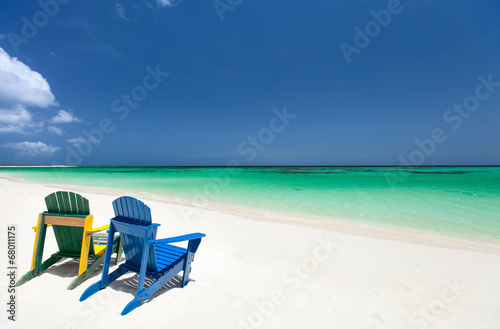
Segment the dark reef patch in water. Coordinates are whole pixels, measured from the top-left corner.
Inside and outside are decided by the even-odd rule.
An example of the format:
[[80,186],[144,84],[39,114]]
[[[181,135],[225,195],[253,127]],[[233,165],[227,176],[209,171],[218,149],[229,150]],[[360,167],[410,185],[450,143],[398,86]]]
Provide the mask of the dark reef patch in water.
[[298,174],[296,173],[305,174],[339,174],[343,172],[327,171],[309,171],[291,170],[271,171],[262,171],[252,170],[248,170],[244,172],[268,173],[288,174]]
[[183,172],[187,172],[202,171],[200,170],[145,170],[137,171],[133,170],[131,171],[124,170],[120,171],[109,171],[104,173],[170,173]]

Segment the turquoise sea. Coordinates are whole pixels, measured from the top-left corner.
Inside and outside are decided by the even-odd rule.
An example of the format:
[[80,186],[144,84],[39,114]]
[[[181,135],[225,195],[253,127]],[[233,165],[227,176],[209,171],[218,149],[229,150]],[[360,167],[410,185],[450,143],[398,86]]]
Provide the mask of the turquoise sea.
[[500,240],[500,167],[278,167],[121,167],[25,168],[1,167],[0,173],[44,183],[67,184],[120,189],[188,199],[197,204],[213,203],[236,205],[302,215],[315,215],[335,219],[341,218],[359,222],[374,223],[417,229],[440,233]]

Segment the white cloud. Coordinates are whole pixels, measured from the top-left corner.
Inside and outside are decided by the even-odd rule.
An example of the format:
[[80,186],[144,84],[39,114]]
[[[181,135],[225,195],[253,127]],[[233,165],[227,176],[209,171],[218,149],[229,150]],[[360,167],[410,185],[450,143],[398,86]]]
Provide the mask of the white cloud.
[[73,146],[77,147],[82,144],[87,142],[83,137],[80,137],[76,138],[72,138],[67,140],[67,142],[73,144]]
[[156,0],[158,7],[170,7],[176,4],[177,1],[173,0]]
[[59,136],[63,134],[63,132],[60,128],[53,126],[48,126],[47,128],[50,133],[57,135],[59,135]]
[[[5,133],[35,134],[41,132],[46,125],[46,120],[34,120],[32,115],[24,106],[18,105],[11,109],[4,109],[0,108],[0,134]],[[63,110],[59,110],[56,116],[55,116],[47,122],[54,124],[58,124],[73,123],[73,122],[80,123],[85,122],[71,113]],[[63,130],[53,125],[48,125],[47,130],[51,133],[60,136],[63,134]]]
[[19,151],[16,155],[23,156],[31,157],[40,156],[51,156],[57,151],[61,150],[61,148],[46,144],[42,142],[30,142],[24,141],[26,142],[14,143],[7,143],[2,145],[2,147],[11,148]]
[[63,110],[59,110],[58,114],[54,117],[52,118],[51,123],[57,124],[64,123],[69,123],[76,122],[81,123],[84,121],[73,115],[73,114]]
[[17,105],[12,109],[0,109],[0,134],[5,133],[10,133],[31,134],[39,131],[44,126],[44,122],[34,122],[32,116],[29,111],[21,105]]
[[17,107],[11,110],[0,109],[0,124],[14,124],[18,125],[19,124],[31,122],[32,118],[30,113],[23,107],[21,106],[17,106]]
[[[46,126],[47,124],[82,123],[84,121],[74,115],[71,111],[59,110],[56,116],[50,119],[44,114],[37,114],[27,109],[31,107],[46,108],[58,105],[47,81],[43,78],[41,74],[33,70],[27,65],[21,62],[16,57],[10,57],[0,46],[0,134],[13,133],[34,135],[45,130],[52,134],[60,136],[63,135],[63,130],[53,125]],[[27,153],[34,154],[32,149],[26,149],[20,152],[26,155]],[[50,56],[55,56],[55,53],[50,52]],[[15,144],[7,144],[12,148]],[[27,144],[18,147],[28,147]]]
[[41,74],[35,71],[31,70],[31,68],[14,57],[11,57],[0,47],[0,102],[11,106],[15,105],[34,106],[42,108],[46,108],[50,106],[56,106],[58,105],[47,81],[43,78]]
[[119,18],[120,18],[126,21],[129,21],[129,19],[126,14],[126,12],[124,8],[121,3],[116,3],[115,6],[115,11]]

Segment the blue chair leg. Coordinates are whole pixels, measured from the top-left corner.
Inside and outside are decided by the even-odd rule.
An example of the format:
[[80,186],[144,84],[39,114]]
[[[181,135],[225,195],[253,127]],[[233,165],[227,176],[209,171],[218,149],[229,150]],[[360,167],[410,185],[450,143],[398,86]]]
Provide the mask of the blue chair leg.
[[189,276],[191,269],[191,264],[194,258],[194,253],[192,253],[188,251],[187,255],[186,253],[186,258],[185,265],[183,270],[183,274],[182,283],[181,287],[184,287],[189,281]]
[[147,300],[163,286],[173,278],[178,273],[182,270],[181,263],[180,263],[175,266],[165,273],[146,289],[140,293],[130,302],[126,306],[122,311],[121,315],[125,315],[129,313],[136,308],[140,306],[143,302]]
[[96,293],[100,290],[105,288],[119,277],[126,273],[128,271],[122,266],[120,266],[108,276],[108,282],[106,283],[102,280],[100,280],[87,288],[81,296],[79,300],[82,301],[86,300],[89,297]]
[[81,296],[79,300],[79,301],[83,301],[87,299],[89,297],[96,293],[100,290],[104,288],[103,283],[101,280],[97,282],[88,287]]

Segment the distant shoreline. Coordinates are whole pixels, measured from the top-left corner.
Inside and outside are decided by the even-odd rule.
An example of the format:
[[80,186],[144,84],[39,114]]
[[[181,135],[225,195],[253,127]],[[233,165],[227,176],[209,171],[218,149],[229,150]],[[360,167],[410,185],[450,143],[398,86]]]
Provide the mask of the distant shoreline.
[[4,167],[5,168],[62,168],[60,167],[69,168],[75,168],[74,166],[58,165],[0,165],[0,168]]
[[154,168],[223,168],[227,167],[236,168],[278,168],[282,167],[293,168],[319,168],[323,167],[330,168],[361,168],[365,167],[374,168],[399,168],[403,169],[422,168],[441,168],[445,167],[453,168],[451,167],[464,168],[472,167],[491,168],[496,168],[500,167],[500,164],[496,165],[439,165],[411,166],[389,165],[260,165],[246,166],[242,165],[238,166],[212,165],[106,165],[102,166],[98,165],[80,166],[56,165],[0,165],[0,168],[17,168],[15,167],[24,168],[100,168],[139,168],[143,167]]

